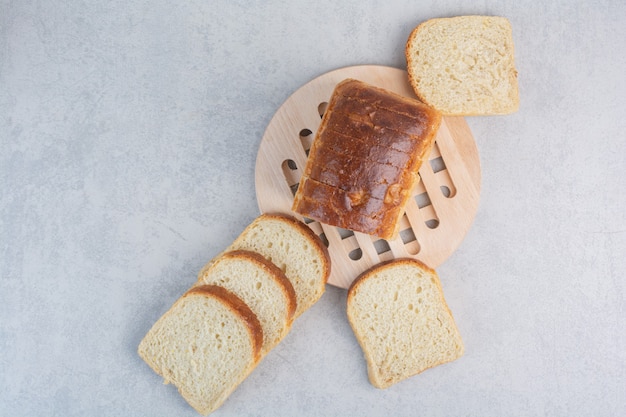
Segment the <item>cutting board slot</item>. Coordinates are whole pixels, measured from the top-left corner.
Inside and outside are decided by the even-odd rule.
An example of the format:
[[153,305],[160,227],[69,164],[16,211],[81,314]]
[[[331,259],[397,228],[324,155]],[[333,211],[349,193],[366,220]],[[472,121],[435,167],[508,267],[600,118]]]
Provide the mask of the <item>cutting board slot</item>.
[[414,198],[418,206],[418,208],[422,209],[426,207],[431,205],[431,202],[427,192],[422,192],[422,193],[415,195],[415,197]]
[[310,129],[306,128],[300,130],[299,135],[300,140],[307,157],[308,157],[310,149],[311,148],[314,137],[313,133]]
[[299,184],[300,174],[298,168],[295,162],[291,159],[285,159],[281,165],[283,176],[287,183],[291,191],[294,197]]
[[442,157],[440,156],[429,161],[431,166],[434,173],[437,173],[446,169],[445,163]]
[[328,106],[328,102],[324,101],[324,102],[319,103],[317,108],[318,110],[319,117],[322,118]]
[[339,228],[336,228],[342,240],[346,239],[350,237],[354,236],[354,232],[350,230],[337,227]]
[[390,245],[389,244],[386,240],[382,239],[377,240],[373,242],[375,248],[378,255],[381,255],[387,252],[391,251]]
[[362,257],[362,255],[363,253],[361,248],[357,248],[351,251],[350,251],[348,255],[351,260],[356,261],[360,260]]

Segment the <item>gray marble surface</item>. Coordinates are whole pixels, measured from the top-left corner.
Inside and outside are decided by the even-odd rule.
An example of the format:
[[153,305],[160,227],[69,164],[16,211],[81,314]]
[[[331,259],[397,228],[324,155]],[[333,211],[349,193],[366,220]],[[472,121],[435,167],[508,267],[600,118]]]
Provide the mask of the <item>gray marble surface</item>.
[[429,18],[465,14],[506,15],[513,24],[521,97],[520,111],[510,116],[467,118],[479,147],[483,174],[480,206],[474,224],[461,246],[439,270],[447,300],[466,344],[465,356],[381,392],[368,383],[363,356],[345,317],[345,291],[329,286],[322,300],[297,321],[292,331],[214,415],[261,416],[611,416],[626,415],[626,58],[626,4],[618,0],[534,2],[523,1],[419,2],[404,0],[330,2],[228,1],[116,1],[0,0],[0,416],[197,416],[170,385],[166,386],[136,355],[136,346],[150,326],[192,282],[201,265],[224,248],[258,213],[254,184],[254,164],[259,141],[272,115],[290,94],[313,77],[340,67],[364,63],[404,67],[403,45],[412,27]]

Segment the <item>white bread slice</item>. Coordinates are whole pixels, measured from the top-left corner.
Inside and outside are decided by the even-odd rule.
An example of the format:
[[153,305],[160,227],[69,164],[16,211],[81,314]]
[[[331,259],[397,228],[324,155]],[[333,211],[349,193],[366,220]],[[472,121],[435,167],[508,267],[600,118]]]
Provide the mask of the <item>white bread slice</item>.
[[158,374],[163,377],[165,383],[173,383],[186,401],[201,414],[206,415],[218,408],[232,392],[251,371],[259,360],[263,337],[261,324],[253,313],[242,301],[229,291],[217,286],[199,286],[191,289],[175,302],[173,306],[155,323],[140,343],[138,349],[139,356]]
[[292,324],[296,305],[296,295],[291,283],[280,269],[257,253],[243,250],[224,252],[214,262],[199,278],[197,285],[218,285],[234,293],[253,311],[262,325],[264,337],[262,351],[262,357],[279,343],[288,332]]
[[[294,318],[296,318],[318,301],[324,292],[330,271],[330,258],[326,247],[318,236],[305,224],[293,217],[285,214],[274,214],[266,213],[259,216],[249,225],[244,230],[225,251],[246,250],[255,252],[261,255],[281,269],[292,284],[296,294],[297,304]],[[213,259],[203,267],[200,276],[214,263]]]
[[369,380],[375,387],[383,389],[430,368],[459,358],[464,352],[463,343],[451,313],[445,301],[436,272],[420,262],[412,259],[399,259],[382,263],[364,272],[352,284],[347,293],[347,313],[350,324],[365,356]]
[[458,17],[430,19],[417,26],[410,34],[405,49],[409,81],[419,99],[446,115],[458,116],[508,114],[517,111],[519,107],[519,99],[517,75],[514,60],[514,47],[511,24],[507,18],[495,16],[456,16]]

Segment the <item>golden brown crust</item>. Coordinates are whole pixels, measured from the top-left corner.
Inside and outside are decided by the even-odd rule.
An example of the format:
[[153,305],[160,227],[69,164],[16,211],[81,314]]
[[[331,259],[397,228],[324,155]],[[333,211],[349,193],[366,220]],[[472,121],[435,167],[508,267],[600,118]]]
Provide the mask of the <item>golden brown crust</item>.
[[395,113],[403,114],[413,118],[415,115],[415,103],[413,99],[398,95],[394,101],[389,101],[388,96],[389,92],[382,88],[374,86],[370,86],[370,88],[350,91],[349,100],[357,100],[367,107],[363,109],[382,109],[391,111]]
[[388,182],[390,178],[397,178],[397,184],[407,187],[411,179],[408,173],[401,168],[390,164],[370,162],[368,171],[363,172],[360,168],[364,161],[357,159],[348,159],[346,154],[339,153],[331,149],[329,149],[317,159],[318,162],[312,168],[308,178],[325,184],[335,188],[339,188],[347,192],[356,192],[368,190],[368,194],[372,197],[380,199],[384,199],[391,184]]
[[261,324],[256,316],[248,306],[241,299],[231,292],[222,287],[215,285],[202,285],[193,287],[184,294],[183,297],[193,294],[198,294],[212,296],[220,300],[226,306],[239,316],[247,326],[251,337],[254,353],[253,355],[255,364],[260,359],[260,355],[263,342],[263,332]]
[[375,125],[371,121],[361,116],[348,114],[338,113],[337,116],[328,120],[327,128],[331,131],[342,134],[357,141],[356,143],[374,143],[394,149],[403,152],[412,153],[415,145],[415,136],[397,129]]
[[[395,218],[399,215],[400,207],[390,204],[384,200],[356,191],[348,191],[319,182],[309,177],[302,184],[305,195],[300,202],[300,207],[312,216],[326,218],[325,223],[335,226],[340,227],[349,222],[354,230],[358,229],[360,232],[376,235],[383,235],[386,231],[383,226],[394,222]],[[354,206],[360,206],[369,215],[359,215],[351,212]],[[349,218],[345,217],[348,212]]]
[[294,217],[285,213],[264,213],[257,218],[254,222],[261,221],[264,219],[277,219],[289,223],[307,237],[317,250],[321,256],[323,264],[323,271],[324,269],[323,280],[324,284],[326,284],[330,275],[331,265],[330,255],[327,248],[320,238],[306,224]]
[[412,30],[408,38],[405,48],[405,59],[407,63],[407,72],[409,82],[417,98],[428,106],[432,108],[432,105],[429,104],[423,95],[422,95],[417,87],[418,83],[415,76],[414,71],[411,65],[408,65],[412,60],[411,55],[412,42],[415,38],[418,32],[421,31],[428,21],[419,24]]
[[283,292],[287,298],[288,322],[291,324],[293,320],[297,305],[297,300],[295,291],[291,282],[286,276],[284,272],[273,263],[258,253],[247,250],[239,249],[226,252],[220,256],[224,258],[233,258],[235,259],[244,257],[252,261],[259,267],[275,278],[277,283],[281,286]]
[[309,157],[291,209],[304,216],[331,225],[372,235],[385,239],[393,239],[397,234],[400,220],[418,176],[417,172],[431,148],[441,121],[441,114],[419,102],[353,79],[346,79],[336,86],[309,153]]
[[359,284],[370,276],[387,267],[393,267],[404,264],[407,265],[415,266],[425,271],[430,274],[436,274],[435,270],[431,268],[419,260],[411,258],[397,258],[390,260],[381,262],[371,267],[359,274],[355,280],[353,281],[348,289],[348,298],[351,298],[355,291],[356,291]]

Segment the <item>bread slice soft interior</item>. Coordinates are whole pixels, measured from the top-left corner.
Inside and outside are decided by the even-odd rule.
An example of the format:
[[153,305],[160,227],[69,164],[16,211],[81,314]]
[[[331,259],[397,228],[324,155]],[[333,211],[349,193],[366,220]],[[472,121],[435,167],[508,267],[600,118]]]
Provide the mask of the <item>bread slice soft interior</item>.
[[484,115],[507,114],[517,111],[519,107],[519,97],[512,28],[508,19],[497,16],[481,16],[473,15],[431,19],[419,24],[411,33],[407,41],[405,49],[409,81],[419,99],[446,115]]
[[173,384],[188,403],[201,414],[206,415],[218,408],[232,392],[251,371],[259,360],[263,337],[261,324],[246,304],[230,292],[220,287],[203,285],[191,289],[175,302],[173,306],[154,324],[140,343],[138,349],[139,356],[158,374],[164,378],[164,382]]
[[211,284],[220,286],[232,292],[248,305],[258,318],[262,326],[264,338],[262,352],[263,356],[281,341],[288,332],[292,324],[296,306],[296,299],[295,292],[291,283],[280,269],[257,253],[243,250],[236,250],[223,253],[199,277],[197,285]]
[[[261,215],[248,225],[244,230],[226,250],[246,250],[258,253],[277,266],[283,271],[291,283],[296,293],[297,305],[294,318],[298,317],[318,301],[325,291],[325,287],[330,273],[330,258],[326,247],[318,236],[306,225],[294,217],[284,214],[265,213]],[[203,267],[200,276],[210,267],[214,259]]]
[[451,313],[447,306],[437,273],[420,262],[412,259],[401,259],[382,263],[361,274],[349,288],[347,296],[347,313],[349,322],[364,353],[370,382],[377,388],[386,388],[430,368],[459,358],[464,352],[463,342]]

